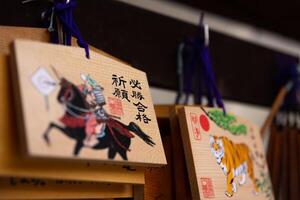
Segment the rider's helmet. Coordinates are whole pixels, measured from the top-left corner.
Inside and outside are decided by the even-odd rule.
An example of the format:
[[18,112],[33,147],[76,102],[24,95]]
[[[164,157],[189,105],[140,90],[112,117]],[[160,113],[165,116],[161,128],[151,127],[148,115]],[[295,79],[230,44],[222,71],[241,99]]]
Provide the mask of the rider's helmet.
[[87,84],[89,84],[92,88],[92,93],[94,94],[96,103],[101,106],[106,104],[104,94],[103,95],[104,88],[103,88],[98,84],[97,83],[95,80],[90,77],[90,75],[81,74],[80,76],[83,81]]

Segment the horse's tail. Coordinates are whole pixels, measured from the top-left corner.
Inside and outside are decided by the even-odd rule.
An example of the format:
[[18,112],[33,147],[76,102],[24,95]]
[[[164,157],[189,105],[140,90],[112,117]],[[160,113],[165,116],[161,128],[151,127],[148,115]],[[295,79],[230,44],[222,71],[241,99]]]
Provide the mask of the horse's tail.
[[131,131],[137,135],[139,137],[146,143],[151,146],[154,146],[155,144],[152,139],[151,137],[144,133],[136,123],[132,122],[130,122],[128,127],[130,131]]

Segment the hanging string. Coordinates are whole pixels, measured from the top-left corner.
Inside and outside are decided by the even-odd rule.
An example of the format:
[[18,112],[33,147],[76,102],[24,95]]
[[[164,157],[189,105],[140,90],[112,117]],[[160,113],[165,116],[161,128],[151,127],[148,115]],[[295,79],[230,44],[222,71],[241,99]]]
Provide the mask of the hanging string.
[[183,88],[186,95],[184,100],[184,104],[188,104],[188,100],[193,91],[193,79],[191,78],[195,72],[195,66],[196,62],[195,55],[193,49],[193,43],[192,39],[186,39],[184,48],[185,47],[183,51],[184,66],[183,67],[183,79],[184,83]]
[[65,0],[61,1],[58,0],[54,1],[54,15],[58,17],[60,22],[62,25],[63,32],[64,36],[64,41],[65,45],[71,45],[71,39],[73,35],[77,40],[78,45],[83,48],[85,49],[86,57],[89,58],[89,49],[88,44],[84,41],[76,24],[73,18],[73,10],[76,6],[76,0]]
[[[276,84],[278,88],[280,88],[286,85],[287,91],[288,91],[286,95],[280,108],[280,110],[276,118],[277,125],[281,125],[280,126],[289,124],[289,116],[293,113],[299,113],[300,111],[299,90],[300,92],[300,70],[299,61],[298,61],[294,58],[288,56],[282,55],[277,55],[276,59],[277,69]],[[292,126],[294,126],[294,123],[292,122]]]
[[[50,33],[51,37],[51,41],[54,43],[60,43],[59,36],[59,26],[63,27],[62,28],[63,41],[61,42],[65,45],[71,45],[72,36],[76,38],[79,46],[85,49],[85,53],[87,58],[90,58],[89,49],[88,45],[84,40],[81,35],[78,27],[75,22],[73,18],[73,10],[76,6],[77,5],[76,0],[49,0],[48,2],[52,4],[51,8],[42,14],[42,18],[49,20],[49,25],[48,30]],[[43,2],[40,0],[26,0],[21,2],[24,3],[22,4],[33,2],[39,2],[37,1]]]
[[207,77],[206,86],[207,88],[208,86],[208,99],[209,103],[212,103],[213,102],[213,98],[215,98],[216,103],[218,107],[222,108],[224,114],[226,113],[223,101],[217,86],[216,83],[215,77],[213,71],[209,53],[209,48],[203,45],[198,48],[200,48],[199,55],[205,73],[203,73],[202,78],[204,74],[204,76]]
[[222,99],[221,95],[218,89],[213,71],[209,50],[208,45],[208,29],[204,26],[203,21],[203,14],[201,14],[200,21],[197,32],[196,36],[192,38],[186,38],[184,42],[180,46],[178,53],[178,62],[177,67],[179,82],[179,90],[176,99],[176,104],[180,103],[180,100],[183,93],[186,95],[184,100],[184,104],[187,104],[189,97],[193,91],[193,86],[195,86],[194,94],[195,104],[201,104],[203,95],[206,94],[208,102],[208,106],[214,106],[215,104],[223,110],[224,114],[226,114],[225,108]]
[[177,67],[178,83],[178,91],[175,102],[178,104],[182,95],[183,95],[184,91],[184,85],[183,74],[183,60],[182,55],[181,57],[184,47],[185,44],[182,41],[179,46],[177,52]]

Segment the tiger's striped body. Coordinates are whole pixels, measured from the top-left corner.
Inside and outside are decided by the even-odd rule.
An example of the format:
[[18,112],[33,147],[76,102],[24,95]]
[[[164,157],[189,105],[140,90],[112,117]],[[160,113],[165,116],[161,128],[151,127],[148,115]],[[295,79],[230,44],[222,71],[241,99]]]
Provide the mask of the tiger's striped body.
[[258,188],[255,183],[253,164],[248,146],[244,144],[235,144],[230,140],[226,137],[210,136],[210,146],[211,150],[222,170],[227,179],[226,190],[225,194],[230,197],[234,195],[233,194],[237,189],[235,181],[235,177],[241,177],[241,180],[239,182],[240,185],[243,185],[246,181],[247,174],[252,181],[254,186],[254,192],[258,194]]

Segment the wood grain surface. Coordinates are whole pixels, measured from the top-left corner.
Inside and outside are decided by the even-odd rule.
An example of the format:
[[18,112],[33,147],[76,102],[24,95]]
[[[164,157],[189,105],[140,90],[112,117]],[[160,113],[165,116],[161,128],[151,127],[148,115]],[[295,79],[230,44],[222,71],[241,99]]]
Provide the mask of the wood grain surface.
[[12,87],[9,74],[8,57],[1,54],[0,59],[0,89],[1,93],[0,98],[0,116],[2,120],[0,120],[0,158],[0,176],[22,176],[34,178],[56,178],[76,180],[85,180],[107,182],[123,183],[144,184],[144,172],[143,168],[135,168],[135,171],[129,171],[121,166],[110,166],[92,162],[71,162],[68,160],[35,159],[35,160],[22,156],[19,146],[19,140],[17,136],[16,125],[16,113],[13,104]]
[[[225,145],[224,140],[222,140],[225,154],[226,156],[222,157],[221,161],[224,159],[228,160],[231,159],[226,153],[232,152],[231,153],[235,160],[236,165],[225,165],[226,169],[232,169],[236,170],[240,165],[238,159],[241,159],[242,154],[249,155],[249,160],[253,163],[255,179],[251,180],[247,171],[245,184],[241,186],[237,183],[237,190],[230,199],[269,199],[273,199],[270,180],[259,129],[250,122],[235,116],[234,126],[243,125],[247,128],[245,134],[238,135],[217,125],[207,113],[213,110],[217,110],[214,108],[209,108],[193,107],[185,107],[179,110],[179,119],[184,147],[193,199],[211,199],[211,198],[223,200],[229,198],[224,194],[227,189],[226,180],[227,174],[224,174],[216,159],[215,154],[212,155],[211,136],[221,137],[229,139],[234,145],[241,144],[247,146],[247,151],[238,150],[236,146],[230,147]],[[254,184],[259,187],[259,191],[257,195],[253,194],[254,188]],[[234,179],[234,183],[242,178],[238,176]],[[250,164],[247,164],[247,169],[249,169]],[[233,153],[237,151],[237,155]]]
[[[151,97],[147,80],[145,73],[110,58],[91,51],[91,59],[84,58],[84,49],[76,47],[71,47],[21,40],[14,42],[12,49],[13,59],[15,62],[11,71],[14,78],[13,83],[16,94],[16,99],[21,101],[17,105],[20,122],[19,124],[21,136],[25,136],[26,150],[29,155],[35,157],[45,157],[77,159],[96,160],[106,163],[112,163],[142,165],[159,165],[166,164],[166,161]],[[82,73],[89,75],[99,84],[104,88],[104,94],[106,101],[110,98],[115,99],[120,102],[122,111],[119,116],[121,122],[126,125],[132,122],[138,124],[143,132],[152,138],[155,144],[153,147],[147,144],[137,136],[131,139],[130,151],[127,152],[128,156],[128,160],[124,161],[118,154],[114,159],[108,159],[108,154],[107,150],[96,151],[88,148],[83,148],[77,157],[73,157],[74,141],[67,138],[59,131],[55,130],[51,131],[51,147],[47,146],[42,139],[42,135],[45,131],[51,122],[58,123],[64,111],[56,98],[60,86],[56,87],[54,92],[47,97],[49,104],[49,110],[45,109],[45,97],[39,93],[33,85],[32,78],[42,67],[54,80],[56,76],[52,69],[54,67],[59,72],[60,76],[77,85],[84,84],[80,77]],[[135,80],[139,81],[142,88],[140,91],[144,97],[141,101],[130,96],[134,91],[129,84],[131,80]],[[127,90],[129,99],[119,98],[113,95],[116,88],[120,90]],[[127,85],[114,85],[112,80],[114,75],[121,77],[127,82]],[[137,113],[146,114],[151,121],[147,122],[137,119]],[[146,107],[146,110],[142,112],[134,104],[140,103]],[[114,115],[108,104],[103,107],[110,114]]]
[[0,178],[0,200],[15,199],[24,199],[25,196],[28,199],[91,199],[114,198],[126,198],[133,197],[132,185],[128,184],[116,184],[93,182],[76,181],[56,180],[45,179],[27,178],[18,178],[11,177],[7,178]]

